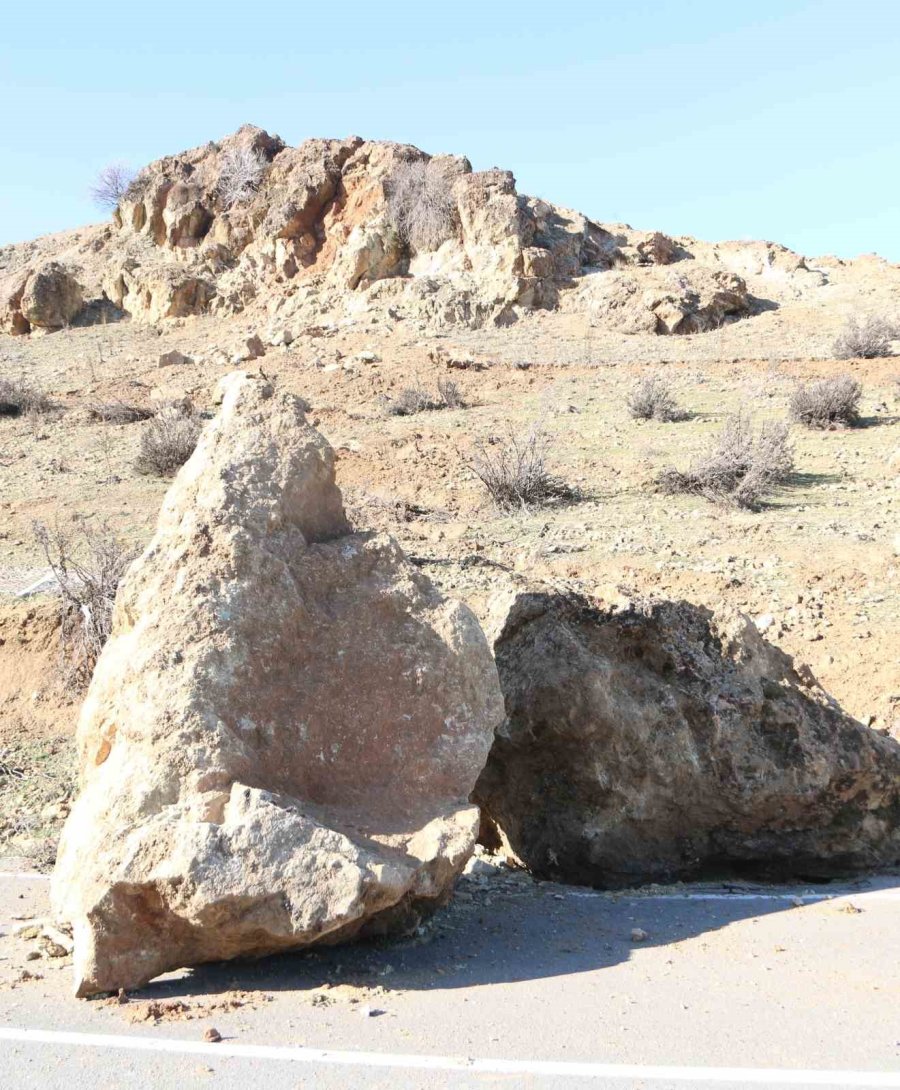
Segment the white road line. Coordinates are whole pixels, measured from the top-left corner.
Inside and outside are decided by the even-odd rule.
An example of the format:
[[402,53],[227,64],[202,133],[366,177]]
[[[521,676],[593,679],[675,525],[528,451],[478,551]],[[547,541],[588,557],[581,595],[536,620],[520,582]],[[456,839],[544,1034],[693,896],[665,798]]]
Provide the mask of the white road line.
[[699,901],[770,901],[793,903],[812,903],[850,899],[855,900],[900,901],[900,888],[892,890],[883,889],[849,891],[845,890],[823,893],[715,892],[691,892],[643,893],[639,890],[610,892],[586,889],[571,890],[566,892],[565,896],[577,899],[592,899],[601,898],[619,901],[676,900]]
[[716,1083],[739,1083],[769,1086],[820,1086],[829,1087],[900,1088],[900,1072],[806,1070],[753,1068],[692,1067],[531,1060],[473,1059],[459,1057],[328,1050],[303,1047],[234,1044],[224,1041],[217,1044],[174,1039],[0,1027],[0,1040],[24,1043],[112,1049],[289,1062],[313,1065],[423,1070],[487,1074],[527,1075],[604,1080],[642,1079],[654,1081]]

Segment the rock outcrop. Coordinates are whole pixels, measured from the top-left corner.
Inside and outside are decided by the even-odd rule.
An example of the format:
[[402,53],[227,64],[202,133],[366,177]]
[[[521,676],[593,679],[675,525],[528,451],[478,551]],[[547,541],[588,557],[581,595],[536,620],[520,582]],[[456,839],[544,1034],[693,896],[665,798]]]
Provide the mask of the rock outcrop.
[[644,271],[640,277],[633,272],[615,272],[596,275],[583,281],[572,303],[587,309],[594,323],[628,334],[650,333],[663,335],[700,333],[720,327],[724,322],[749,315],[752,311],[754,301],[741,277],[722,269],[713,269],[688,261],[674,269]]
[[0,331],[18,334],[25,334],[39,329],[48,332],[62,329],[71,323],[83,309],[84,301],[81,286],[71,270],[57,261],[47,261],[0,281]]
[[[760,300],[795,299],[826,284],[826,273],[808,267],[803,257],[771,242],[708,243],[594,221],[583,214],[519,193],[513,173],[498,168],[476,172],[463,156],[432,156],[410,145],[361,139],[308,139],[294,148],[256,126],[246,125],[226,138],[155,161],[140,170],[108,223],[0,249],[0,330],[18,334],[61,327],[30,320],[20,305],[25,286],[48,261],[64,266],[83,294],[82,323],[121,314],[145,322],[256,310],[261,321],[302,326],[323,321],[408,322],[421,329],[510,324],[531,310],[567,305],[590,314],[593,324],[632,334],[694,333],[717,327],[724,321],[757,313]],[[447,182],[447,218],[453,229],[418,247],[399,227],[390,196],[399,173],[426,163],[443,173]],[[66,312],[73,321],[74,294],[53,290]]]
[[475,843],[479,811],[467,801],[503,712],[496,672],[484,635],[467,607],[443,598],[389,537],[350,532],[334,480],[332,451],[305,419],[300,399],[277,394],[262,380],[236,375],[226,382],[222,407],[165,498],[154,538],[119,587],[113,632],[96,669],[76,731],[82,787],[64,831],[51,891],[56,916],[73,925],[77,994],[138,987],[162,971],[216,959],[256,955],[402,929],[447,898]]
[[507,714],[473,796],[516,853],[538,875],[604,887],[737,871],[782,876],[824,877],[900,862],[900,744],[846,716],[822,692],[806,669],[799,670],[744,617],[718,618],[685,602],[630,603],[615,609],[544,593],[518,594],[494,646]]

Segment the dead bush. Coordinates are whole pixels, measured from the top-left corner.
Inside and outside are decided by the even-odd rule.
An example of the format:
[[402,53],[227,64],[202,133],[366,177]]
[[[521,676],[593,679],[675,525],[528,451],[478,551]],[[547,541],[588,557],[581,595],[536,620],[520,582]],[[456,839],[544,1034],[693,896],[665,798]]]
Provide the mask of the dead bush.
[[24,414],[39,413],[50,411],[53,407],[51,400],[40,390],[24,381],[0,377],[0,416],[19,416]]
[[153,410],[124,403],[120,401],[113,401],[104,403],[97,403],[90,406],[89,413],[92,419],[101,422],[119,425],[134,423],[146,420],[154,415]]
[[134,465],[137,471],[144,474],[164,477],[173,476],[192,454],[196,446],[202,426],[202,420],[191,405],[181,402],[162,407],[150,420],[141,436],[140,450]]
[[791,418],[809,427],[816,428],[832,428],[853,426],[859,419],[859,404],[862,394],[862,388],[859,382],[850,375],[846,374],[799,384],[792,393],[789,404]]
[[452,178],[441,164],[434,161],[417,160],[397,163],[386,181],[387,212],[390,222],[401,239],[417,252],[436,250],[442,243],[454,235],[456,227],[456,203],[453,191]]
[[670,384],[667,379],[660,375],[650,375],[639,380],[629,393],[626,403],[630,415],[635,419],[671,422],[683,419],[685,415],[679,408],[672,393]]
[[128,192],[134,181],[134,174],[132,170],[122,163],[115,163],[106,166],[99,171],[90,189],[90,195],[93,203],[99,207],[110,211],[115,209],[123,198]]
[[234,146],[227,149],[222,155],[217,186],[217,194],[226,209],[249,200],[258,189],[269,165],[265,155],[257,149],[246,146]]
[[113,607],[119,582],[137,553],[136,549],[126,547],[105,522],[94,526],[80,518],[71,532],[56,527],[52,529],[41,523],[34,523],[34,531],[61,594],[61,645],[65,682],[77,689],[84,689],[89,682],[100,653],[111,631]]
[[469,468],[481,482],[498,508],[507,511],[543,505],[553,499],[572,493],[558,477],[551,474],[547,467],[547,458],[553,444],[553,437],[538,418],[525,433],[517,433],[510,427],[503,437],[494,437],[477,443],[468,463]]
[[788,426],[783,423],[763,423],[755,433],[748,415],[738,414],[728,419],[722,430],[684,472],[673,468],[666,469],[656,479],[657,486],[667,494],[686,493],[700,495],[712,501],[747,509],[755,509],[763,498],[789,477],[793,467],[793,453],[789,441]]
[[465,403],[457,384],[451,380],[439,379],[437,385],[437,392],[433,393],[418,383],[414,386],[404,388],[397,397],[387,402],[387,411],[390,415],[403,416],[413,415],[425,411],[433,411],[448,408],[452,409],[465,407]]
[[898,336],[898,331],[892,324],[881,318],[871,316],[860,322],[855,316],[848,320],[843,330],[833,342],[833,352],[835,357],[841,359],[868,359],[888,357],[892,355],[891,342]]
[[401,416],[413,415],[420,412],[433,410],[439,407],[431,394],[421,384],[403,388],[398,396],[387,403],[387,410],[390,415]]
[[437,383],[438,396],[443,406],[449,409],[456,409],[465,408],[465,401],[457,383],[448,379],[439,379]]

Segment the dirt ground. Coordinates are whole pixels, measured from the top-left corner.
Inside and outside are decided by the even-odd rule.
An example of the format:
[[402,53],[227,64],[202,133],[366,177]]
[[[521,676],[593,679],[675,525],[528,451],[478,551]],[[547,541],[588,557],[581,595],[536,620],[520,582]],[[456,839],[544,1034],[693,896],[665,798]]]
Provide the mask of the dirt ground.
[[[271,348],[256,364],[282,388],[301,394],[311,405],[311,418],[337,450],[339,481],[358,527],[388,529],[443,590],[462,598],[486,619],[494,592],[512,578],[572,584],[605,598],[633,591],[685,598],[710,607],[726,604],[768,621],[766,636],[802,661],[849,713],[900,736],[900,560],[895,539],[900,521],[900,359],[834,362],[814,336],[806,358],[799,355],[801,326],[769,311],[710,333],[684,337],[626,336],[592,329],[582,313],[532,314],[510,328],[433,335],[398,326],[323,327],[302,332],[289,348]],[[79,516],[108,521],[131,546],[148,541],[167,481],[138,474],[133,464],[145,423],[110,425],[91,419],[91,406],[112,400],[140,406],[187,395],[206,413],[213,411],[213,392],[242,336],[260,327],[247,319],[209,317],[145,327],[126,322],[28,338],[0,337],[0,372],[36,383],[56,401],[57,411],[29,418],[0,418],[0,762],[27,746],[64,752],[77,715],[78,696],[59,686],[55,605],[40,596],[23,601],[11,595],[32,583],[46,567],[32,531],[33,520],[66,526]],[[721,508],[699,498],[662,496],[649,484],[659,469],[686,465],[730,413],[745,409],[756,420],[783,419],[796,380],[849,371],[863,383],[862,427],[816,432],[793,425],[796,471],[788,486],[758,513]],[[475,443],[526,431],[537,420],[551,435],[550,469],[580,494],[578,499],[508,515],[495,510],[466,463]],[[663,369],[688,417],[677,423],[638,423],[626,412],[625,397],[638,377]],[[385,404],[410,384],[433,389],[440,378],[457,382],[465,408],[391,416]],[[455,359],[470,354],[481,367],[453,368],[431,358],[438,347]],[[158,367],[159,355],[176,347],[193,358],[188,364]],[[66,790],[51,777],[41,806],[58,805]],[[0,794],[12,798],[0,763]]]

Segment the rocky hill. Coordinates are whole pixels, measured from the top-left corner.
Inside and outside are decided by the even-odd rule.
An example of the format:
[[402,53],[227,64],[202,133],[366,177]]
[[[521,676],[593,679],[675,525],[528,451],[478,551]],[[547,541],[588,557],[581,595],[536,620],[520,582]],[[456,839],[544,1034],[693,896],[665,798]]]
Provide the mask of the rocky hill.
[[517,192],[512,172],[498,169],[475,172],[465,157],[429,156],[413,146],[351,138],[342,140],[310,139],[293,148],[257,127],[245,126],[229,137],[155,162],[142,169],[120,197],[111,222],[0,249],[0,330],[17,335],[131,317],[144,322],[206,314],[258,313],[274,326],[299,327],[324,320],[354,320],[376,325],[406,320],[421,328],[506,326],[530,310],[561,308],[583,313],[596,325],[626,333],[690,334],[804,299],[832,281],[863,280],[898,297],[900,269],[874,258],[850,264],[829,258],[813,263],[775,243],[706,243],[592,221],[584,215]]

